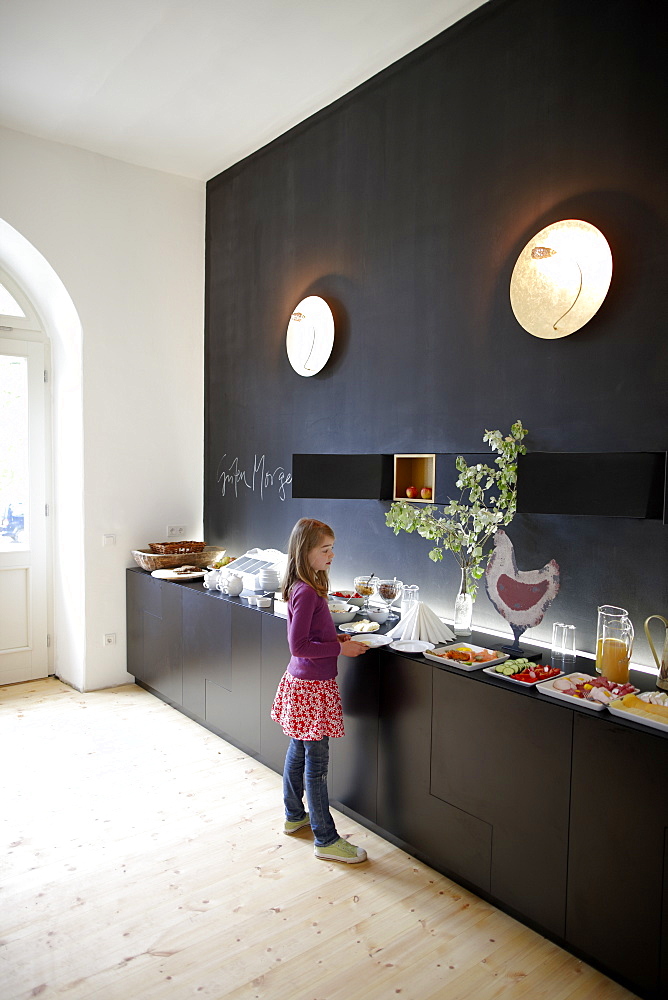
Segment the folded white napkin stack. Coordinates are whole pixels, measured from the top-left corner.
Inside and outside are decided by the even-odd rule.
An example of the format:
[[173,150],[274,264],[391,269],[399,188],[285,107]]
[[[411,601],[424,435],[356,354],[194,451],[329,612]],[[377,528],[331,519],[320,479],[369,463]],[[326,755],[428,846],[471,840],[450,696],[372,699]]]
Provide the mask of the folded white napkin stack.
[[394,639],[419,640],[436,643],[454,641],[456,636],[424,602],[416,602],[392,630],[386,634]]

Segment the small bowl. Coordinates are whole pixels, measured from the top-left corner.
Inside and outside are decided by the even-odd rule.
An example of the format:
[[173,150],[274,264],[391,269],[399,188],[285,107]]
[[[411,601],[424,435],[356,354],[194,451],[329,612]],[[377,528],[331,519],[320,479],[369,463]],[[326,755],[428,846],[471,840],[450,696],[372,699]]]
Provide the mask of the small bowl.
[[[357,607],[353,607],[346,605],[337,604],[335,605],[330,605],[330,613],[335,624],[345,624],[353,621],[358,611]],[[339,610],[332,610],[335,608]]]
[[382,624],[388,620],[389,616],[389,608],[373,608],[369,607],[364,613],[365,617],[372,621]]

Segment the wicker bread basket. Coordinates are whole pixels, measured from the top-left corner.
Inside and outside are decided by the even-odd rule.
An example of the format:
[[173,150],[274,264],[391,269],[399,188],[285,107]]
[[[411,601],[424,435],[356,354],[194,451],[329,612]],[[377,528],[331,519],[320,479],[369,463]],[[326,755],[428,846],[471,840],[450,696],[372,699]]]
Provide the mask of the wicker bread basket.
[[205,548],[205,543],[193,541],[178,541],[174,542],[149,543],[149,550],[154,553],[167,555],[196,552],[202,552]]
[[215,546],[204,546],[199,552],[181,552],[165,554],[152,552],[148,550],[133,550],[132,554],[138,566],[150,572],[157,569],[167,569],[176,567],[186,564],[204,568],[225,557],[226,549]]

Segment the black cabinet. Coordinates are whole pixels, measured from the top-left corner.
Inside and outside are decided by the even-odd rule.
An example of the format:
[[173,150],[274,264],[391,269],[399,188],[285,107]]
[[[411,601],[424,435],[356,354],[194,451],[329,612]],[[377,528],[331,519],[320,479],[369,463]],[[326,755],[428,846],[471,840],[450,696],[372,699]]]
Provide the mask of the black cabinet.
[[376,820],[378,726],[379,702],[379,655],[377,650],[370,650],[359,657],[351,658],[340,656],[338,663],[339,670],[338,681],[342,701],[346,736],[342,739],[330,740],[330,790],[333,799],[372,822]]
[[667,997],[668,968],[666,957],[668,891],[666,886],[668,815],[668,741],[649,732],[638,732],[601,719],[577,715],[574,720],[573,762],[566,934],[568,942],[582,953],[595,956],[605,968],[652,996]]
[[663,929],[660,959],[660,974],[659,997],[668,997],[668,934],[666,931],[668,928],[668,824],[664,832],[663,882],[663,902],[661,924]]
[[492,839],[492,829],[489,823],[432,793],[432,715],[433,677],[440,672],[425,662],[391,653],[382,653],[380,667],[377,824],[411,847],[433,866],[489,892]]
[[140,572],[128,575],[127,623],[128,671],[136,678],[177,705],[182,705],[183,680],[181,652],[182,644],[181,587],[157,580]]
[[292,498],[360,499],[386,499],[392,496],[393,459],[391,455],[369,455],[293,454],[292,459]]
[[184,589],[182,593],[183,610],[183,708],[202,719],[206,719],[206,678],[230,687],[231,633],[228,606],[218,600],[214,605],[197,592]]
[[260,755],[263,761],[278,772],[282,772],[289,739],[283,733],[279,725],[272,720],[270,714],[271,708],[278,684],[290,659],[290,654],[287,639],[287,625],[285,619],[266,614],[261,614],[262,643],[261,658],[261,680],[259,693],[260,707]]
[[507,684],[503,687],[490,684],[471,684],[469,678],[435,669],[431,754],[431,793],[489,825],[493,834],[489,888],[490,893],[556,936],[564,936],[572,730],[572,712],[537,696],[523,697]]
[[237,604],[209,595],[210,613],[215,625],[212,635],[217,646],[211,660],[212,670],[206,677],[206,722],[231,740],[234,744],[256,756],[260,751],[261,616]]
[[668,479],[667,472],[668,452],[639,452],[635,453],[529,453],[519,459],[517,509],[521,513],[612,516],[617,517],[663,519],[665,524],[668,520]]
[[[347,736],[332,741],[329,783],[333,803],[390,836],[433,867],[462,882],[596,964],[649,1000],[666,1000],[668,988],[668,737],[639,725],[566,705],[479,672],[470,674],[381,648],[356,659],[339,659],[339,681]],[[157,580],[139,570],[127,571],[128,670],[147,687],[281,774],[288,740],[269,716],[274,694],[289,659],[285,619],[252,608],[198,585]]]
[[260,752],[260,692],[262,645],[261,617],[238,603],[197,587],[156,579],[141,571],[129,570],[127,576],[128,669],[140,683],[217,731],[251,754]]

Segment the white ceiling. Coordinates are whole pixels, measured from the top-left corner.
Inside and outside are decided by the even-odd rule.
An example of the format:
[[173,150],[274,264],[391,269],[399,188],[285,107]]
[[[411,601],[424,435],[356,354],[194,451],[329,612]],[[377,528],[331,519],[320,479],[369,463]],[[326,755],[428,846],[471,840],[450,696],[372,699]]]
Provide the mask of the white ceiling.
[[202,180],[209,179],[355,87],[481,5],[484,0],[192,0],[0,0],[0,124],[27,133],[90,150],[133,163]]

